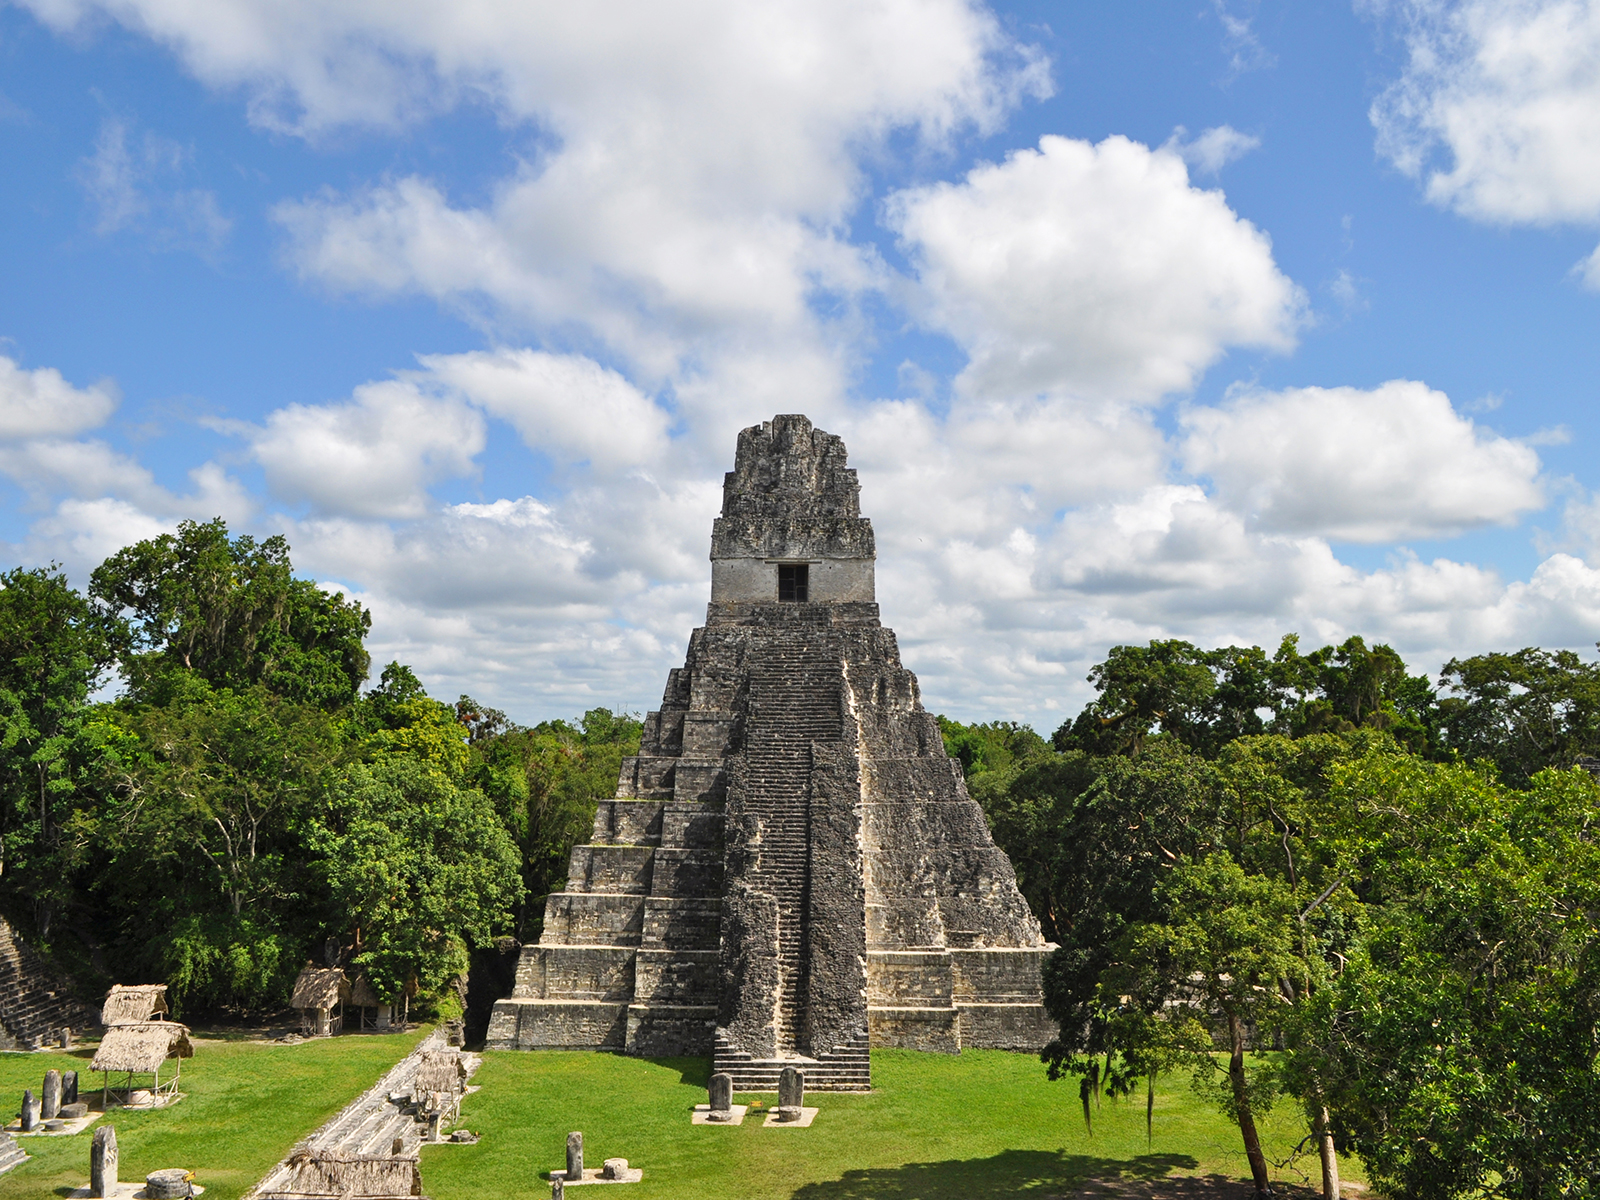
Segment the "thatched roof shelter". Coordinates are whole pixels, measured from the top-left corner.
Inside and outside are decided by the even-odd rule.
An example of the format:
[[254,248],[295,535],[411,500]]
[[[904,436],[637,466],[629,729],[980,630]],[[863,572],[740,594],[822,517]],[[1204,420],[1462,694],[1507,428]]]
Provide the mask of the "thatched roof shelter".
[[349,985],[341,969],[335,967],[327,968],[318,968],[308,963],[301,971],[295,983],[291,999],[291,1007],[302,1010],[331,1009],[349,994]]
[[464,1091],[467,1074],[466,1067],[458,1050],[423,1051],[414,1090],[418,1092],[433,1093],[460,1093]]
[[101,1024],[106,1027],[142,1024],[170,1013],[164,996],[167,984],[141,985],[117,985],[112,986],[107,995],[101,1011]]
[[358,1008],[380,1008],[390,1003],[378,996],[365,975],[361,975],[352,983],[347,1003]]
[[372,1200],[405,1200],[422,1195],[418,1158],[414,1156],[381,1157],[344,1154],[326,1151],[301,1151],[287,1160],[288,1175],[281,1185],[261,1194],[260,1200],[324,1200],[328,1198]]
[[166,1059],[193,1057],[188,1028],[176,1022],[159,1021],[141,1024],[115,1026],[107,1030],[90,1065],[91,1071],[111,1072],[156,1073]]

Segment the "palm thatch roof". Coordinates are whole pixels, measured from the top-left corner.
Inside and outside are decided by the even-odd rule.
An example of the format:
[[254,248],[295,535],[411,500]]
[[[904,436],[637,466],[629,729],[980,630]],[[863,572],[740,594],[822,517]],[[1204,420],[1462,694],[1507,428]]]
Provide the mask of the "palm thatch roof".
[[301,971],[295,983],[290,1006],[299,1009],[330,1009],[349,994],[349,984],[340,968],[318,968],[308,963]]
[[188,1037],[188,1028],[176,1022],[160,1021],[142,1024],[115,1026],[107,1030],[90,1065],[91,1071],[154,1073],[166,1059],[193,1057],[193,1049]]
[[351,986],[348,1003],[359,1008],[376,1008],[386,1006],[389,1002],[379,997],[366,976],[362,975],[358,977]]
[[326,1198],[361,1198],[365,1200],[404,1200],[422,1195],[418,1159],[414,1156],[380,1157],[302,1150],[287,1160],[288,1175],[281,1185],[261,1195],[260,1200],[322,1200]]
[[106,1027],[141,1024],[169,1012],[164,996],[167,984],[143,985],[124,985],[116,984],[108,992],[101,1011],[101,1024]]
[[460,1093],[464,1090],[467,1071],[459,1051],[455,1049],[423,1052],[414,1089],[419,1092],[448,1093]]

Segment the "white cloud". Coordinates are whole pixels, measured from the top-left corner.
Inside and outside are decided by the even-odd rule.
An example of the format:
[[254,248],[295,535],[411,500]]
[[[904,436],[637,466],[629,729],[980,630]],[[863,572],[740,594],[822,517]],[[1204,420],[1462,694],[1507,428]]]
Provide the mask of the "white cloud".
[[497,351],[421,357],[422,367],[443,387],[513,425],[527,446],[561,464],[585,462],[602,471],[657,462],[667,450],[668,414],[620,375],[583,356],[550,354],[524,349],[505,349]]
[[1096,145],[1047,135],[1036,150],[1017,151],[1001,164],[978,166],[959,184],[943,183],[896,193],[887,204],[887,218],[916,264],[928,322],[951,333],[971,357],[957,384],[974,395],[1005,397],[1059,391],[1143,402],[1186,389],[1232,345],[1288,350],[1305,304],[1301,291],[1276,268],[1267,236],[1231,211],[1221,193],[1192,188],[1180,156],[1113,136]]
[[1181,413],[1183,462],[1188,471],[1213,479],[1220,502],[1264,531],[1314,534],[1339,540],[1380,543],[1415,538],[1445,537],[1488,524],[1507,525],[1544,505],[1538,455],[1528,444],[1496,435],[1456,412],[1446,395],[1414,381],[1395,380],[1370,391],[1352,388],[1303,388],[1274,393],[1246,392],[1217,407],[1191,407]]
[[761,376],[817,381],[824,396],[841,391],[849,357],[809,304],[818,291],[851,294],[876,283],[881,273],[871,252],[849,242],[846,227],[867,186],[861,162],[899,131],[937,149],[959,128],[991,130],[1022,97],[1049,91],[1046,63],[1008,35],[987,8],[970,0],[790,0],[753,6],[724,0],[668,5],[635,0],[595,13],[551,0],[514,5],[478,0],[444,6],[421,0],[349,5],[293,0],[29,0],[28,7],[55,28],[68,30],[101,14],[170,46],[197,76],[215,86],[244,88],[258,124],[311,135],[349,124],[393,128],[469,99],[489,103],[518,135],[533,134],[537,147],[481,206],[465,206],[432,180],[410,176],[343,195],[324,193],[279,206],[290,259],[305,279],[363,294],[419,293],[468,310],[500,328],[604,347],[649,385],[695,383],[679,395],[721,412],[742,401],[734,377],[753,359]]
[[11,439],[71,435],[101,426],[120,402],[118,389],[112,380],[102,380],[81,390],[67,382],[57,369],[45,367],[27,370],[8,357],[0,356],[0,439]]
[[[1213,0],[1213,6],[1224,31],[1223,49],[1229,56],[1230,71],[1236,76],[1251,70],[1266,68],[1276,65],[1276,56],[1266,48],[1252,27],[1254,16],[1240,16],[1231,12],[1225,0]],[[1247,6],[1253,9],[1257,5],[1253,3]]]
[[1593,291],[1600,291],[1600,245],[1596,250],[1573,267],[1572,274],[1579,279],[1586,288]]
[[1205,129],[1197,138],[1188,141],[1186,127],[1178,126],[1163,147],[1179,155],[1195,171],[1205,174],[1215,174],[1225,166],[1261,146],[1261,138],[1243,133],[1228,125]]
[[[1018,91],[1045,86],[1037,59],[1007,39],[987,9],[959,0],[790,1],[753,7],[719,0],[668,6],[636,0],[611,6],[602,21],[589,11],[548,0],[509,6],[490,0],[470,0],[445,6],[418,0],[332,5],[313,0],[23,0],[39,18],[58,30],[74,29],[101,14],[172,48],[199,78],[215,86],[248,88],[253,120],[270,128],[311,134],[340,124],[392,127],[455,105],[468,96],[489,100],[514,120],[534,119],[562,127],[643,117],[659,132],[688,137],[692,152],[715,140],[729,141],[727,158],[799,178],[814,162],[783,161],[791,140],[906,122],[939,131],[972,119],[993,122]],[[1015,67],[994,73],[989,58],[1011,58]]]
[[1410,175],[1424,179],[1428,199],[1476,219],[1507,223],[1600,222],[1600,6],[1589,0],[1473,0],[1450,6],[1431,0],[1412,0],[1402,6],[1409,60],[1402,76],[1371,107],[1380,151]]
[[130,125],[119,117],[104,119],[92,155],[79,162],[78,177],[97,210],[95,231],[103,236],[127,229],[143,230],[163,248],[191,250],[208,257],[218,254],[231,232],[232,221],[222,213],[210,190],[171,187],[171,177],[180,175],[192,161],[192,152],[176,142],[149,131],[130,142]]
[[291,404],[270,414],[261,428],[235,427],[250,440],[252,454],[263,467],[274,495],[291,503],[308,502],[319,512],[376,517],[419,517],[431,507],[425,489],[432,483],[474,472],[473,458],[485,445],[485,425],[480,413],[458,400],[426,394],[413,378],[361,384],[347,403],[321,405]]

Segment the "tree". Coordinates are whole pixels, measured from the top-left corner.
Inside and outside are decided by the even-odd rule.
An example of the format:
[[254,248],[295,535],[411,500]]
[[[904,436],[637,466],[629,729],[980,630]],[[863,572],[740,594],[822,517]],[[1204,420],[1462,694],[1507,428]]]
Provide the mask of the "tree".
[[[1289,888],[1276,879],[1248,874],[1224,852],[1215,852],[1177,867],[1158,889],[1158,914],[1127,928],[1100,983],[1103,1007],[1112,1007],[1111,996],[1128,998],[1124,1005],[1143,1017],[1142,1025],[1169,1016],[1174,1005],[1184,1014],[1173,1026],[1181,1031],[1220,1015],[1228,1058],[1225,1082],[1215,1091],[1217,1068],[1208,1039],[1171,1038],[1167,1052],[1190,1064],[1199,1088],[1212,1091],[1222,1110],[1238,1124],[1258,1194],[1271,1193],[1269,1170],[1254,1119],[1271,1105],[1277,1084],[1271,1069],[1246,1070],[1247,1029],[1267,1030],[1278,1022],[1284,1001],[1279,982],[1297,975],[1302,965],[1297,949],[1295,900]],[[1125,1047],[1113,1042],[1108,1048],[1146,1054],[1152,1040],[1143,1030]],[[1112,1040],[1131,1026],[1112,1022],[1107,1033]]]
[[333,896],[352,935],[353,964],[365,972],[381,996],[437,992],[467,970],[468,945],[487,945],[498,926],[508,923],[522,890],[517,850],[481,791],[461,787],[422,760],[396,755],[352,766],[333,788],[328,812],[313,837]]
[[1374,1184],[1393,1194],[1436,1200],[1487,1195],[1532,1199],[1591,1195],[1600,1165],[1600,860],[1593,825],[1600,790],[1582,771],[1544,771],[1518,791],[1462,764],[1429,764],[1410,756],[1371,753],[1332,768],[1328,840],[1337,843],[1361,902],[1357,928],[1328,984],[1307,1004],[1295,1058],[1317,1070],[1345,1142],[1362,1156]]
[[[1052,818],[1051,894],[1048,903],[1059,947],[1046,961],[1043,971],[1045,1007],[1061,1028],[1061,1038],[1046,1050],[1047,1059],[1064,1064],[1075,1056],[1104,1054],[1106,1026],[1116,1006],[1107,1007],[1099,984],[1129,926],[1154,918],[1160,885],[1185,859],[1212,851],[1221,842],[1219,787],[1214,766],[1176,743],[1155,743],[1138,759],[1118,757],[1100,761],[1088,787],[1061,802]],[[1045,781],[1043,764],[1017,778],[1016,792]]]
[[1515,787],[1526,787],[1537,772],[1550,767],[1566,768],[1583,756],[1600,754],[1600,664],[1584,662],[1572,652],[1525,648],[1510,654],[1494,653],[1448,661],[1441,670],[1441,686],[1449,692],[1439,703],[1443,743],[1467,761],[1493,760],[1503,779]]
[[1062,725],[1051,738],[1057,750],[1081,749],[1096,755],[1125,753],[1137,757],[1152,734],[1181,741],[1191,749],[1212,758],[1236,738],[1275,733],[1296,737],[1366,728],[1385,730],[1419,753],[1436,752],[1438,735],[1434,692],[1425,676],[1408,676],[1401,656],[1384,644],[1369,649],[1360,636],[1301,655],[1297,635],[1288,634],[1270,659],[1260,647],[1229,646],[1207,651],[1181,640],[1153,641],[1146,647],[1117,646],[1088,675],[1100,694],[1073,721]]
[[430,698],[410,667],[393,661],[383,669],[379,684],[353,706],[347,728],[358,753],[370,759],[393,755],[412,757],[454,780],[460,781],[471,760],[468,745],[472,730],[453,707]]
[[104,803],[79,817],[84,838],[99,859],[93,886],[109,909],[119,915],[130,956],[142,969],[162,971],[178,1001],[199,1004],[258,1004],[285,982],[304,942],[314,935],[322,916],[305,840],[306,824],[321,802],[326,775],[340,754],[336,725],[322,710],[281,698],[259,686],[238,693],[187,675],[164,706],[121,705],[108,710],[122,736]]
[[1137,758],[1154,726],[1192,746],[1195,742],[1208,705],[1216,690],[1212,655],[1182,640],[1153,641],[1147,646],[1113,646],[1105,661],[1092,668],[1088,678],[1100,694],[1070,726],[1063,726],[1056,736],[1057,749],[1079,748],[1101,754],[1125,752]]
[[1034,759],[1049,752],[1049,745],[1029,726],[1013,722],[964,725],[941,715],[937,718],[946,752],[962,764],[963,771],[969,783],[977,776],[985,773],[1014,771]]
[[71,897],[70,878],[78,850],[66,833],[77,795],[95,751],[89,696],[114,658],[117,624],[93,609],[54,566],[32,570],[15,569],[0,575],[0,797],[0,880],[8,893],[27,899],[39,938],[49,940],[53,916]]
[[290,699],[331,709],[350,704],[367,673],[369,658],[362,644],[371,616],[358,604],[293,577],[287,540],[277,535],[259,543],[247,534],[232,539],[222,518],[202,524],[185,520],[175,534],[162,534],[119,551],[93,571],[89,592],[108,614],[126,618],[128,634],[123,643],[122,666],[132,695],[146,702],[162,703],[173,685],[174,673],[194,673],[214,687],[240,689],[259,684]]

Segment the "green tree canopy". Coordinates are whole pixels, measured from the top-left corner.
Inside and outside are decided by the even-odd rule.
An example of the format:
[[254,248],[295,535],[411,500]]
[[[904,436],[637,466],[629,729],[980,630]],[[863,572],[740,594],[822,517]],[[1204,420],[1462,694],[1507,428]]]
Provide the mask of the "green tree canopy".
[[517,849],[486,798],[475,788],[464,788],[418,759],[396,755],[353,766],[333,785],[329,809],[313,839],[334,898],[351,933],[355,966],[366,973],[379,994],[394,998],[417,991],[435,993],[466,971],[468,946],[488,944],[498,928],[508,924],[522,890]]
[[289,698],[328,709],[350,704],[367,673],[370,659],[362,645],[371,617],[360,605],[293,576],[287,540],[277,535],[259,543],[246,534],[231,539],[223,519],[203,523],[184,521],[176,532],[141,541],[108,558],[91,576],[90,593],[109,613],[127,619],[122,667],[132,693],[141,700],[160,703],[170,694],[173,672],[192,672],[214,687],[244,688],[258,684]]
[[88,699],[114,658],[118,629],[72,588],[57,566],[31,570],[15,569],[0,575],[0,884],[9,897],[27,904],[39,936],[48,940],[54,915],[72,900],[70,873],[80,850],[67,831],[97,750]]

